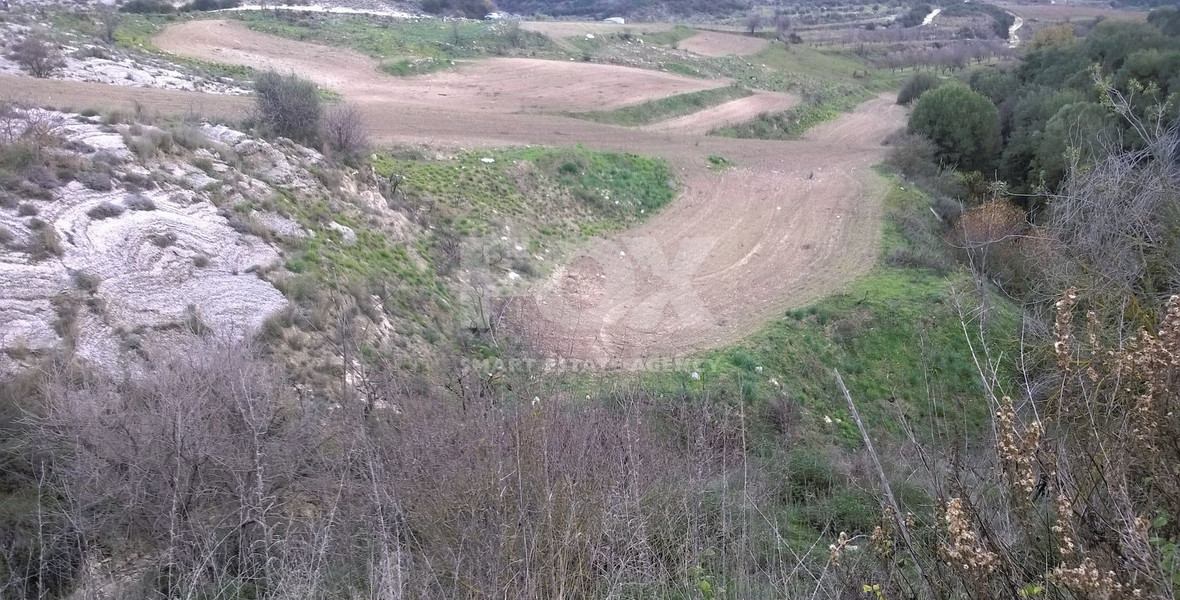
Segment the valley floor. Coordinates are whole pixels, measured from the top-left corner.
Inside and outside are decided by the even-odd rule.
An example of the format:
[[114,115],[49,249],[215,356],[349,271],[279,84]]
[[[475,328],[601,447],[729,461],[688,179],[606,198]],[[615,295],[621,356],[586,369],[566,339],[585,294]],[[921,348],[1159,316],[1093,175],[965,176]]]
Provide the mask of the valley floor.
[[[480,59],[443,73],[400,79],[380,73],[374,60],[351,51],[273,37],[228,21],[196,21],[172,27],[155,40],[160,49],[203,60],[292,71],[340,94],[361,111],[375,141],[465,148],[531,144],[588,147],[658,156],[672,164],[683,189],[674,203],[640,227],[584,246],[568,265],[521,299],[519,313],[531,340],[548,351],[575,358],[618,358],[679,355],[725,345],[753,332],[785,310],[804,306],[843,288],[870,269],[878,259],[885,182],[869,169],[885,155],[884,139],[904,123],[904,111],[884,95],[794,141],[741,140],[704,135],[709,129],[788,98],[745,97],[680,120],[643,128],[625,128],[559,116],[563,112],[608,109],[729,84],[725,81],[696,79],[656,71],[606,65],[514,58]],[[251,107],[250,99],[208,94],[0,76],[0,96],[73,108],[126,108],[138,104],[162,113],[240,117]]]

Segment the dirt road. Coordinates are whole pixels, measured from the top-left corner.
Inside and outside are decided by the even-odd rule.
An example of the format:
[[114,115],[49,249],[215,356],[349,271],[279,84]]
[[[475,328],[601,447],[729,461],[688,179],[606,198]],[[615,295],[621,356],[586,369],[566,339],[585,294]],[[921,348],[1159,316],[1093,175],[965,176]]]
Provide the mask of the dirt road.
[[762,114],[783,111],[798,103],[798,98],[792,95],[769,92],[757,92],[752,95],[734,100],[690,114],[645,126],[644,129],[652,131],[672,131],[684,134],[706,135],[712,130],[722,126],[740,123],[753,119]]
[[[804,140],[785,142],[729,139],[700,135],[734,114],[725,105],[684,118],[646,129],[617,127],[527,111],[571,111],[614,106],[727,83],[702,81],[656,72],[601,65],[509,59],[480,60],[449,73],[413,78],[393,78],[376,71],[371,60],[350,52],[283,40],[214,21],[198,21],[171,28],[156,43],[171,51],[219,61],[287,67],[333,88],[359,107],[377,140],[467,147],[521,144],[572,145],[661,156],[672,164],[683,188],[676,201],[641,227],[587,244],[567,265],[517,303],[527,335],[545,351],[582,359],[671,357],[736,341],[789,308],[804,306],[836,291],[871,268],[878,256],[883,181],[868,169],[883,156],[882,140],[904,123],[903,111],[885,96],[867,103],[854,112],[815,129]],[[0,77],[0,96],[52,98],[51,104],[85,107],[143,105],[162,112],[236,116],[248,106],[249,99],[198,94]],[[718,172],[709,168],[709,155],[724,157],[734,165]]]

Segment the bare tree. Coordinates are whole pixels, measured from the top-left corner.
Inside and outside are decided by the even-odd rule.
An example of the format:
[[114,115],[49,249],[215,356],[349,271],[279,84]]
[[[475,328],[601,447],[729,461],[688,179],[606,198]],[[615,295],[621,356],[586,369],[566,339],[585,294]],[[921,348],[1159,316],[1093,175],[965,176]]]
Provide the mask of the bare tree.
[[785,13],[779,12],[775,14],[774,20],[774,24],[776,35],[778,39],[785,42],[789,40],[793,24],[791,18]]
[[12,57],[17,62],[31,75],[38,78],[47,78],[65,66],[64,58],[53,45],[33,36],[29,36],[16,45]]
[[99,23],[101,27],[102,39],[108,43],[115,43],[115,34],[120,23],[120,16],[113,7],[99,12]]
[[355,159],[365,154],[370,146],[370,142],[367,129],[363,117],[355,107],[350,105],[344,105],[331,108],[324,113],[322,137],[325,151],[347,159]]
[[749,33],[753,34],[763,25],[764,17],[761,11],[755,10],[749,13],[746,20],[746,27]]

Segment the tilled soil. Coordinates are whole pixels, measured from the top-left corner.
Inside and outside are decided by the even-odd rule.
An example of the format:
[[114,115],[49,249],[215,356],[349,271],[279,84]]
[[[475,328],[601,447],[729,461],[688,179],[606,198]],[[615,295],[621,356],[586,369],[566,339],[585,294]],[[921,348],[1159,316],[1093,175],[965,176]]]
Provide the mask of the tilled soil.
[[701,55],[714,57],[732,55],[748,55],[757,53],[767,46],[769,41],[764,39],[735,34],[710,31],[705,31],[683,40],[678,44],[678,48]]

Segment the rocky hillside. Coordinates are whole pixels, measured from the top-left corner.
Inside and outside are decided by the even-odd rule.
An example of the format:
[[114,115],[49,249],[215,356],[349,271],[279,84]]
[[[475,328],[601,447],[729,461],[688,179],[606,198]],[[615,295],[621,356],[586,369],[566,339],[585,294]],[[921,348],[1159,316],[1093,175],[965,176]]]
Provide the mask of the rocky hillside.
[[[84,364],[109,372],[135,371],[178,335],[215,335],[237,340],[251,334],[288,304],[277,287],[289,274],[281,267],[286,249],[318,233],[278,211],[273,200],[287,193],[310,199],[331,196],[371,213],[388,213],[383,222],[397,224],[404,234],[409,226],[402,216],[388,209],[376,189],[351,180],[346,186],[319,153],[283,140],[267,142],[221,125],[178,123],[151,125],[128,123],[118,114],[88,116],[6,106],[0,130],[0,373],[13,371],[49,356],[71,355]],[[351,229],[327,218],[322,225],[335,235],[320,243],[347,244],[356,240]],[[314,173],[334,172],[331,194]]]
[[[248,83],[173,62],[147,52],[134,50],[76,34],[37,17],[33,12],[11,14],[0,23],[0,74],[26,75],[37,69],[36,77],[104,83],[111,85],[199,91],[206,93],[241,95],[249,94]],[[26,56],[33,51],[27,44],[33,44],[43,49],[44,55],[33,68]]]

